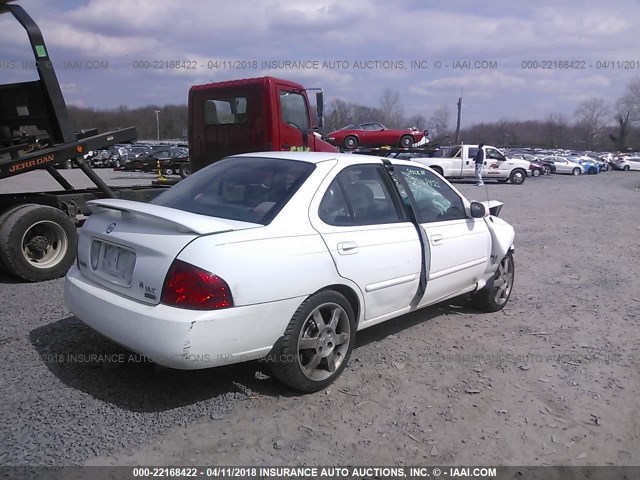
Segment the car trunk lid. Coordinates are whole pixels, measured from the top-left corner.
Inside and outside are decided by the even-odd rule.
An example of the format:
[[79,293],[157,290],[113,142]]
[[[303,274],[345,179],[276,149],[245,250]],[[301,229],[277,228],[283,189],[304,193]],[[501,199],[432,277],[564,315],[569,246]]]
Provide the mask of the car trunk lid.
[[165,276],[175,258],[184,247],[200,236],[260,227],[261,225],[200,215],[168,207],[117,199],[106,199],[87,202],[93,213],[89,217],[80,231],[78,245],[78,267],[84,276],[108,289],[135,300],[154,305],[159,303]]

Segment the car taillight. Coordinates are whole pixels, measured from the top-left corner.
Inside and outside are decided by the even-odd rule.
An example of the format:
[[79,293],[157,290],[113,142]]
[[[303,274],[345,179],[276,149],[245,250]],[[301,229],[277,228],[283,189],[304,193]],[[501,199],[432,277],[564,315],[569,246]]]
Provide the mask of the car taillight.
[[233,307],[233,299],[229,286],[223,279],[212,273],[180,260],[174,260],[167,274],[161,297],[161,303],[168,305],[186,309],[209,310]]

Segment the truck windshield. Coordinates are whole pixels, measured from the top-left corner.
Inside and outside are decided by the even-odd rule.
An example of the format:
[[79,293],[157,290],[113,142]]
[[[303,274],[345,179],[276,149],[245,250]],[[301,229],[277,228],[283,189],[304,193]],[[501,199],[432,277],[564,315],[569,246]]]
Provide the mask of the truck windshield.
[[314,164],[301,161],[256,157],[229,157],[194,173],[154,199],[151,203],[203,215],[266,225],[271,222],[304,182],[315,168]]

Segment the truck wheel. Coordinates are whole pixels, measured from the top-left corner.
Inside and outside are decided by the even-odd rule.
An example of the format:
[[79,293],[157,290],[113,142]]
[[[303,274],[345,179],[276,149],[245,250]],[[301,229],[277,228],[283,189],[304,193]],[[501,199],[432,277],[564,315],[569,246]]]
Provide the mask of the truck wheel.
[[186,164],[185,165],[181,165],[178,172],[181,178],[183,178],[183,179],[190,175],[191,172],[190,165]]
[[164,168],[163,167],[162,172],[165,175],[169,175],[173,174],[173,169],[171,168]]
[[[7,218],[15,212],[27,206],[28,205],[19,205],[10,208],[4,212],[0,213],[0,226],[4,225]],[[0,273],[10,273],[9,269],[4,265],[0,257]]]
[[406,147],[404,148],[410,147],[413,145],[414,141],[413,137],[410,135],[403,135],[400,139],[400,147]]
[[345,148],[349,149],[353,149],[357,147],[359,142],[358,143],[358,139],[354,136],[347,136],[344,140],[343,144]]
[[18,207],[2,218],[0,225],[0,260],[9,272],[26,281],[41,281],[54,279],[65,275],[75,259],[77,243],[77,232],[75,226],[66,214],[53,207],[30,204]]
[[441,167],[435,166],[431,166],[430,168],[440,175],[443,176],[443,171]]
[[517,170],[512,171],[510,175],[509,179],[512,184],[521,185],[519,184],[525,183],[524,182],[526,178],[526,172],[520,169],[515,169]]

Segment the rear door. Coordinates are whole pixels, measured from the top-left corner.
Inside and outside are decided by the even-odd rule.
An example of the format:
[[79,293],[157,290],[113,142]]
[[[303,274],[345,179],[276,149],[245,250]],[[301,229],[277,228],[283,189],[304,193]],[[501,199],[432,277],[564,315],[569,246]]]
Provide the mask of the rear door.
[[381,164],[367,164],[346,167],[326,186],[320,190],[311,207],[310,215],[313,226],[320,233],[332,256],[339,274],[357,284],[365,300],[365,321],[375,320],[395,312],[407,311],[417,291],[422,263],[422,250],[415,226],[406,219],[399,199]]
[[276,84],[278,108],[278,144],[274,146],[274,150],[291,151],[309,151],[311,142],[310,135],[311,130],[309,108],[306,97],[298,91],[296,91],[290,86],[282,84]]
[[468,177],[473,177],[475,174],[475,157],[478,151],[478,148],[460,148],[460,160],[461,176]]

